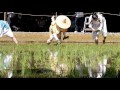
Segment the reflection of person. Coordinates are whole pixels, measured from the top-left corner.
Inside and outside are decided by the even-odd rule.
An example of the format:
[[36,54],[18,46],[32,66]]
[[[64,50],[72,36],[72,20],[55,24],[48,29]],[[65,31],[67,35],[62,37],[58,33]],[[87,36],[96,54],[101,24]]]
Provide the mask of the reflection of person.
[[92,30],[93,35],[93,39],[94,39],[96,44],[98,44],[98,40],[99,34],[101,31],[104,38],[103,40],[103,44],[104,44],[107,36],[107,29],[106,20],[104,16],[102,14],[98,13],[93,13],[89,18],[89,28],[93,29]]
[[76,65],[76,69],[79,73],[79,77],[83,77],[83,69],[84,65],[83,67],[82,62],[78,61],[78,63]]
[[11,37],[13,41],[17,44],[18,44],[18,42],[15,36],[14,36],[12,31],[9,25],[6,21],[2,20],[0,20],[0,37],[3,37],[1,36],[6,35],[10,37],[10,39]]
[[64,63],[60,63],[59,60],[58,55],[58,51],[54,50],[52,50],[48,49],[48,51],[50,55],[49,56],[50,66],[53,71],[58,75],[66,76],[68,71],[68,66]]
[[106,72],[107,59],[106,56],[104,56],[103,61],[98,63],[99,67],[99,72],[97,74],[97,78],[101,78]]
[[106,55],[104,55],[103,60],[95,63],[98,65],[94,68],[92,68],[91,62],[88,66],[88,69],[89,77],[98,78],[102,78],[103,74],[104,76],[106,72],[107,58]]
[[[0,54],[0,71],[4,70],[5,68],[7,71],[7,78],[11,78],[13,75],[13,66],[10,65],[12,65],[12,61],[13,53],[11,54],[7,54],[4,58],[4,56],[1,52]],[[9,70],[8,71],[8,69],[9,69]]]

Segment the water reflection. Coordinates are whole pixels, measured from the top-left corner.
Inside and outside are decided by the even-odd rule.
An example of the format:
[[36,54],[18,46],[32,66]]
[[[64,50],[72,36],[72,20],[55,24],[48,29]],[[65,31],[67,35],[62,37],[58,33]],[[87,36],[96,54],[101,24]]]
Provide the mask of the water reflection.
[[89,77],[94,78],[101,78],[105,75],[106,71],[107,59],[106,55],[104,55],[103,58],[103,60],[95,61],[95,66],[92,66],[91,64],[92,62],[89,63],[88,68]]
[[78,60],[76,65],[75,68],[77,71],[78,73],[79,71],[79,77],[83,77],[83,72],[84,74],[83,70],[84,66],[80,60]]
[[[55,72],[55,74],[59,75],[63,77],[65,76],[68,77],[66,76],[71,77],[78,77],[82,78],[80,77],[96,78],[100,78],[104,77],[104,76],[106,72],[107,60],[108,60],[106,55],[103,56],[103,58],[100,58],[103,60],[95,60],[97,59],[93,60],[89,60],[86,58],[85,57],[83,61],[79,58],[81,57],[79,57],[73,60],[77,60],[77,63],[75,63],[75,71],[73,71],[73,70],[70,65],[70,67],[63,61],[65,61],[67,57],[66,58],[64,57],[62,61],[62,58],[58,57],[59,55],[59,54],[58,50],[54,49],[48,49],[49,55],[50,66],[51,70]],[[69,61],[71,60],[68,60],[67,63],[71,63]]]
[[79,72],[79,77],[83,77],[96,78],[101,78],[105,75],[106,71],[107,61],[108,60],[106,55],[104,55],[103,58],[103,60],[87,60],[87,58],[84,58],[84,62],[83,62],[80,60],[78,60],[76,65],[75,66],[75,70],[76,68],[77,72]]
[[13,75],[13,64],[12,60],[13,56],[13,53],[0,53],[0,72],[1,76],[0,77],[9,78],[11,78]]
[[51,71],[52,69],[54,71],[56,75],[65,76],[66,76],[68,71],[68,67],[67,64],[65,64],[63,60],[61,59],[63,58],[58,58],[58,50],[54,49],[48,49],[49,55],[49,59]]
[[[94,59],[84,57],[85,58],[80,58],[80,56],[73,57],[73,56],[70,57],[69,53],[64,54],[67,56],[62,56],[62,54],[60,50],[53,48],[52,49],[48,49],[44,63],[41,59],[37,61],[35,57],[36,56],[32,56],[28,58],[23,59],[24,56],[19,56],[21,57],[20,60],[16,61],[14,61],[14,75],[13,74],[13,57],[14,53],[9,53],[1,52],[0,55],[0,77],[8,78],[17,77],[24,77],[22,78],[29,77],[75,77],[73,78],[79,77],[98,78],[103,78],[106,73],[106,66],[108,62],[107,56],[105,55],[101,58],[95,59],[98,57],[92,58]],[[29,51],[29,55],[37,55],[30,52]],[[43,51],[43,54],[39,54],[42,55],[45,53]],[[25,54],[20,54],[23,55]],[[49,58],[48,56],[49,54]],[[18,57],[17,59],[19,59]],[[17,64],[15,64],[16,62]],[[46,51],[45,52],[46,54]],[[43,57],[42,58],[43,60]],[[16,65],[16,68],[15,66]]]

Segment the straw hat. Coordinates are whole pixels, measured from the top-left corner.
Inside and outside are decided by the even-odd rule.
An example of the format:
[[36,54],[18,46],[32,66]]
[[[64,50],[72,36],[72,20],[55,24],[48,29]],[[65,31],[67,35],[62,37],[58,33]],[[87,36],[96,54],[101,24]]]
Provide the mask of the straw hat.
[[62,29],[68,29],[71,25],[71,21],[67,16],[63,15],[59,15],[56,19],[56,22],[57,26],[58,26]]

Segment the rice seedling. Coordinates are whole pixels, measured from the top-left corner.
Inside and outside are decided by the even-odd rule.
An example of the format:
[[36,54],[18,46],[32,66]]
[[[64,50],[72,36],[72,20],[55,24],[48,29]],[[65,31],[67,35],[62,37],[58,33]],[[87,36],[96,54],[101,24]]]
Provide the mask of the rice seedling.
[[[29,43],[27,44],[21,44],[16,46],[13,44],[8,44],[0,45],[0,50],[1,54],[0,59],[0,77],[7,77],[5,73],[9,71],[7,70],[11,68],[12,67],[7,67],[2,69],[2,67],[5,67],[4,59],[7,54],[12,53],[13,56],[12,57],[13,66],[11,70],[13,71],[13,78],[15,77],[20,78],[18,77],[27,78],[72,78],[76,78],[87,77],[85,78],[93,77],[97,77],[98,73],[98,71],[100,76],[101,74],[101,78],[107,77],[111,77],[115,78],[117,76],[118,72],[119,69],[120,71],[120,48],[119,44],[112,44],[98,45],[92,44],[68,43],[63,43],[60,45],[55,46],[54,44],[48,45],[44,43]],[[99,72],[101,70],[103,63],[104,56],[105,57],[106,57],[107,62],[105,69],[106,67],[106,73],[102,74]]]

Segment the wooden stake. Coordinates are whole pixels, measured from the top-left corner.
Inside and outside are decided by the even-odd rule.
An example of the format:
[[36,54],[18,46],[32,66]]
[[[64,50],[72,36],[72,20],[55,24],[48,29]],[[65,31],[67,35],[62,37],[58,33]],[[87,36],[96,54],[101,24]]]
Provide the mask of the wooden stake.
[[6,22],[7,16],[7,12],[4,12],[4,19]]

